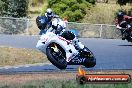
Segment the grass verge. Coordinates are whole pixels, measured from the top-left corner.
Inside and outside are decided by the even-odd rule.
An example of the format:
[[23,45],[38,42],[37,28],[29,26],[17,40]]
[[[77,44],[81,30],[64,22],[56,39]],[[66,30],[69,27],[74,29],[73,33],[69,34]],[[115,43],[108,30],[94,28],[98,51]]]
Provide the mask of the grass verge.
[[9,66],[17,65],[32,64],[39,63],[43,63],[48,62],[46,55],[45,55],[42,53],[36,50],[30,49],[15,48],[9,47],[2,47],[1,45],[0,50],[0,66],[4,66],[11,65]]
[[[76,82],[75,78],[77,73],[71,73],[65,72],[61,71],[63,72],[51,72],[45,73],[47,72],[40,74],[25,74],[9,75],[0,75],[1,80],[0,81],[0,88],[132,88],[132,83],[124,84],[87,84],[81,85]],[[111,71],[97,72],[93,71],[95,72],[89,72],[91,75],[91,73],[102,74],[107,73],[105,74],[116,73],[127,73],[125,74],[131,73],[132,75],[132,71]],[[10,81],[11,80],[13,81]]]
[[88,84],[82,85],[76,84],[78,83],[74,80],[45,80],[47,81],[35,82],[28,83],[20,87],[29,88],[131,88],[132,86],[132,84]]

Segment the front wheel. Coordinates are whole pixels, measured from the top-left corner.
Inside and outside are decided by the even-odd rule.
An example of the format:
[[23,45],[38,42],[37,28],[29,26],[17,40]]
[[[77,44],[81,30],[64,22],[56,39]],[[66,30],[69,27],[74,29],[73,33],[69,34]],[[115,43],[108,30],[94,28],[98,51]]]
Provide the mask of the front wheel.
[[55,43],[51,43],[53,44],[49,44],[46,50],[46,54],[49,61],[58,68],[61,69],[66,69],[67,65],[65,52],[63,48],[59,45]]
[[86,47],[85,46],[81,53],[81,55],[84,59],[85,57],[84,65],[85,67],[90,68],[95,66],[96,64],[96,59],[91,51]]

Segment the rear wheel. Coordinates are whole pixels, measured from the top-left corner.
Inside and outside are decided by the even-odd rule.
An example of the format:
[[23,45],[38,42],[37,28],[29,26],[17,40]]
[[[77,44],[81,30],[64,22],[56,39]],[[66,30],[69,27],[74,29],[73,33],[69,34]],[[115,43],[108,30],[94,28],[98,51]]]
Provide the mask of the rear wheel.
[[65,52],[63,48],[59,45],[55,43],[52,43],[51,45],[50,43],[46,50],[47,57],[50,62],[58,68],[61,69],[66,69],[67,65]]

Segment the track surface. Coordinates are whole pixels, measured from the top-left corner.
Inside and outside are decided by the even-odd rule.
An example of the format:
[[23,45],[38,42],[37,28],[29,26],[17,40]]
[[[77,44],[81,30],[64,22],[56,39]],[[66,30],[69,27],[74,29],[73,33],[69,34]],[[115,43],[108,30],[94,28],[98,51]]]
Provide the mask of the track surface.
[[[80,38],[80,41],[91,50],[94,54],[97,60],[97,65],[93,68],[84,68],[87,70],[101,70],[112,69],[110,70],[117,69],[132,69],[132,43],[129,43],[126,41],[118,39],[104,39],[86,38]],[[39,37],[37,36],[21,36],[15,35],[11,36],[7,35],[0,35],[0,45],[5,46],[9,46],[13,47],[22,48],[36,49],[35,46]],[[29,65],[17,67],[1,67],[0,70],[1,73],[6,72],[24,72],[45,71],[60,71],[56,67],[50,64],[42,64],[33,66],[32,65],[28,66]],[[72,65],[67,67],[67,71],[72,71],[76,70],[78,66],[74,66]]]

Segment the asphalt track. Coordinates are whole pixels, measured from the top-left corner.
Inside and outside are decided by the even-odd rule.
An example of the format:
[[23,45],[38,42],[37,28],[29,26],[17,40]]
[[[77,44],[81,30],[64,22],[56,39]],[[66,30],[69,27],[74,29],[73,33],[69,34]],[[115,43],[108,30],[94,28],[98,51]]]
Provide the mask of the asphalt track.
[[[130,43],[126,41],[119,39],[105,39],[87,38],[80,38],[80,41],[86,46],[93,52],[95,56],[97,61],[97,65],[95,67],[91,68],[83,68],[86,70],[113,70],[117,69],[122,70],[132,70],[132,43]],[[0,46],[9,46],[19,48],[23,48],[36,49],[35,46],[39,38],[38,36],[22,36],[14,35],[8,36],[10,35],[0,35]],[[38,64],[36,65],[27,65],[15,67],[0,67],[0,73],[6,73],[23,72],[36,72],[53,71],[61,71],[51,64]],[[79,66],[75,66],[71,65],[67,67],[66,71],[76,71],[78,67]]]

